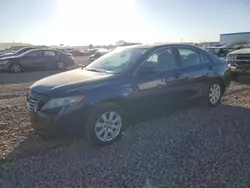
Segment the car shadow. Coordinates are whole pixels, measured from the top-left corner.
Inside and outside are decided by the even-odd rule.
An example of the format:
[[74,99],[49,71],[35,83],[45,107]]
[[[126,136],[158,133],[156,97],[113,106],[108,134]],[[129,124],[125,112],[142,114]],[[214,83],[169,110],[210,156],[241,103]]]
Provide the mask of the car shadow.
[[[190,106],[184,109],[175,110],[169,114],[169,112],[158,117],[161,121],[156,121],[154,116],[147,120],[148,123],[143,122],[131,127],[128,132],[122,140],[103,149],[90,146],[87,142],[76,139],[61,139],[43,140],[31,133],[28,138],[21,143],[0,162],[3,164],[9,164],[23,158],[33,156],[30,160],[34,162],[39,159],[40,160],[39,156],[53,150],[54,155],[58,156],[47,161],[49,166],[56,162],[58,168],[62,168],[58,163],[58,157],[64,162],[62,165],[70,165],[70,169],[76,172],[85,166],[89,167],[96,168],[98,163],[98,169],[102,172],[102,165],[109,164],[114,164],[112,160],[117,160],[109,156],[114,150],[117,156],[122,156],[120,159],[126,167],[117,168],[113,175],[112,182],[115,179],[122,181],[117,183],[128,184],[127,187],[131,187],[130,183],[137,181],[145,181],[145,178],[150,177],[153,179],[153,185],[169,186],[176,178],[183,177],[196,183],[201,182],[209,187],[222,187],[222,177],[236,182],[230,182],[230,184],[241,181],[243,170],[241,164],[247,162],[250,153],[248,144],[250,141],[249,133],[250,134],[249,120],[250,109],[246,108],[221,104],[220,106],[212,108],[199,108],[196,106]],[[150,157],[155,159],[153,160],[142,159],[150,156],[143,154],[148,150],[154,146],[158,152],[151,152]],[[121,179],[120,175],[129,173],[140,179]],[[26,168],[27,162],[25,163],[18,163],[18,169]],[[197,125],[196,117],[201,117],[200,121],[204,121]],[[127,154],[127,149],[136,146],[136,149],[130,150]],[[150,169],[145,176],[145,166]],[[169,122],[168,126],[161,126],[165,122]],[[206,176],[213,176],[215,180],[211,180]],[[188,117],[192,111],[195,116]],[[164,177],[159,175],[160,172],[165,173]],[[237,163],[237,159],[241,156],[241,161]],[[134,172],[134,165],[139,169]],[[156,137],[159,143],[153,142]],[[138,170],[142,172],[138,177]],[[95,176],[95,174],[84,175],[89,176]],[[89,159],[94,158],[94,163]],[[10,166],[15,169],[15,164]],[[157,124],[152,125],[154,120]],[[174,125],[170,123],[178,122]],[[198,182],[196,181],[198,177],[200,178]],[[236,160],[235,165],[233,160]],[[176,118],[171,117],[176,116]]]
[[242,76],[239,76],[238,80],[236,82],[240,84],[249,85],[250,85],[250,75],[246,75]]
[[[43,153],[48,150],[56,148],[60,146],[69,144],[77,140],[82,139],[77,133],[71,134],[65,134],[55,135],[47,137],[41,137],[35,134],[32,130],[25,140],[21,143],[10,153],[4,157],[8,160],[11,160],[22,157],[33,155],[39,155]],[[241,114],[242,116],[246,115],[250,115],[250,109],[246,108],[239,107],[226,105],[222,104],[218,107],[210,108],[205,108],[207,107],[201,108],[199,107],[197,102],[193,103],[186,103],[181,107],[177,107],[172,109],[168,109],[168,111],[159,111],[156,113],[152,113],[151,115],[143,116],[139,118],[131,125],[129,129],[133,130],[134,127],[139,126],[145,122],[151,121],[162,118],[167,118],[174,114],[182,113],[183,112],[198,109],[204,109],[211,110],[220,108],[222,113],[229,117],[235,116],[235,114]],[[50,147],[43,147],[47,145]]]

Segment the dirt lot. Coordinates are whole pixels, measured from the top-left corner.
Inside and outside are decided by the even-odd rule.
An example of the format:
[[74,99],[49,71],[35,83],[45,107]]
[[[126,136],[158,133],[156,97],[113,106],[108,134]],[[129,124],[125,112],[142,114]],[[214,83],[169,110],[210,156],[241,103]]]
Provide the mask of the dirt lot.
[[250,118],[250,86],[248,81],[244,80],[240,83],[232,83],[222,100],[222,104],[215,108],[201,108],[194,106],[176,111],[170,114],[166,114],[158,118],[150,119],[132,126],[121,141],[110,146],[102,148],[91,148],[83,139],[61,138],[50,140],[42,140],[33,133],[28,120],[25,96],[30,85],[40,78],[56,73],[58,71],[41,71],[18,74],[0,74],[0,117],[0,187],[8,188],[17,187],[103,187],[142,187],[148,179],[152,184],[159,184],[171,187],[248,187],[250,183]]

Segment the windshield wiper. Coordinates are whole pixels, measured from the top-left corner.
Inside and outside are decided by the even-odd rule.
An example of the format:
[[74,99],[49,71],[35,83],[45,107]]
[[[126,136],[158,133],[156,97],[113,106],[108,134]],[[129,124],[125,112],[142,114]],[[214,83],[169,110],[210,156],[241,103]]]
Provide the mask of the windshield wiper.
[[92,68],[86,68],[86,70],[96,72],[107,72],[105,70]]
[[87,68],[86,69],[86,70],[95,72],[99,72],[110,73],[108,74],[112,73],[110,74],[116,74],[114,72],[101,69]]
[[88,65],[88,64],[83,65],[85,64],[78,64],[82,69]]

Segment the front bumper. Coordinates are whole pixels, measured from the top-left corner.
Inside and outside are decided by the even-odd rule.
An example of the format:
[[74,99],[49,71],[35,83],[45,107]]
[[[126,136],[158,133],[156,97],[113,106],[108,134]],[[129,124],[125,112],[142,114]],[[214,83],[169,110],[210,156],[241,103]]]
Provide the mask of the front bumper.
[[64,108],[57,109],[49,112],[45,112],[37,111],[38,112],[33,111],[29,111],[28,115],[30,120],[31,126],[35,131],[40,132],[61,132],[72,133],[76,133],[83,128],[86,121],[87,116],[86,115],[86,109],[78,108],[80,109],[71,109],[71,107],[62,107]]

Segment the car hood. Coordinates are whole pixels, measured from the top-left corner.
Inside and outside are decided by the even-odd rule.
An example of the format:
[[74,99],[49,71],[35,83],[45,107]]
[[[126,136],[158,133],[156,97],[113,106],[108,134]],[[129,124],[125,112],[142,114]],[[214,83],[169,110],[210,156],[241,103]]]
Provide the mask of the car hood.
[[56,74],[42,79],[34,83],[30,88],[32,91],[50,96],[55,97],[63,95],[69,95],[73,92],[79,91],[80,90],[84,90],[101,85],[105,84],[105,81],[109,80],[115,76],[114,74],[111,74],[100,72],[87,71],[87,70],[80,68],[70,71],[69,71],[62,73]]
[[250,48],[244,48],[246,49],[236,50],[232,52],[228,53],[228,55],[239,55],[243,54],[241,55],[250,54]]
[[15,54],[13,53],[6,53],[1,55],[0,54],[0,59],[11,57],[15,57]]
[[18,57],[16,56],[7,56],[5,57],[0,57],[0,61],[8,60],[13,59]]

